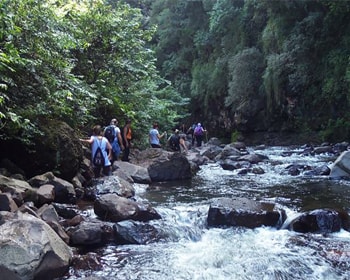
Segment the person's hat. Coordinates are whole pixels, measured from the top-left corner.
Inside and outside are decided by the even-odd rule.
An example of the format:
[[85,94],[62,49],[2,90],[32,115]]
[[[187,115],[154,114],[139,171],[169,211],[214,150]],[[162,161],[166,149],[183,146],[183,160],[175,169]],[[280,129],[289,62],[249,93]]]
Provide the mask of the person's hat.
[[179,130],[177,129],[175,129],[175,133],[179,133]]
[[198,123],[197,126],[201,126],[201,123]]

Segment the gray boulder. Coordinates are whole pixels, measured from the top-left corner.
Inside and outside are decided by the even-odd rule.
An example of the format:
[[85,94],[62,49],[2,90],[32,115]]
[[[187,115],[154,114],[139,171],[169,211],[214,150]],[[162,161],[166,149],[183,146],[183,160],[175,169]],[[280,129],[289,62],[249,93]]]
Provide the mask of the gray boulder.
[[7,218],[0,228],[1,233],[0,238],[0,255],[5,257],[0,257],[1,279],[19,279],[23,280],[40,279],[54,279],[58,277],[62,277],[68,270],[70,261],[72,257],[72,253],[70,249],[52,229],[52,228],[43,221],[31,215],[18,213],[18,217],[11,219]]
[[96,199],[94,206],[94,212],[100,219],[115,222],[131,219],[137,221],[147,221],[155,219],[161,219],[160,215],[151,206],[136,202],[136,201],[119,196],[115,194],[105,194]]
[[28,180],[28,183],[35,188],[40,188],[42,185],[49,184],[54,186],[55,198],[55,202],[64,203],[75,203],[76,201],[76,195],[75,190],[73,184],[67,181],[57,177],[51,172],[48,172],[43,174],[35,176]]
[[30,185],[30,184],[25,181],[7,177],[2,175],[0,175],[0,191],[4,193],[10,193],[12,198],[16,203],[18,206],[22,205],[24,201],[31,201],[36,202],[37,200],[37,196],[36,192],[37,190]]
[[113,225],[103,222],[96,220],[90,221],[83,221],[77,225],[68,229],[67,232],[70,238],[71,245],[75,246],[98,245],[100,246],[112,241],[114,241]]
[[138,165],[148,168],[147,169],[152,182],[167,181],[190,179],[192,176],[191,165],[186,155],[179,152],[169,152],[162,149],[148,149],[141,152],[138,156]]
[[151,183],[151,179],[148,172],[147,168],[140,166],[135,165],[131,163],[122,161],[115,161],[113,165],[114,168],[118,168],[112,173],[114,174],[119,176],[119,177],[123,178],[132,183],[136,183],[147,184]]
[[340,155],[332,165],[329,177],[332,179],[342,179],[340,178],[349,179],[350,177],[350,151],[345,151]]
[[123,197],[129,198],[134,196],[135,194],[135,189],[133,185],[129,182],[117,176],[109,176],[98,179],[97,189],[97,193],[100,195],[112,193],[116,194]]
[[[294,231],[304,233],[309,232],[326,234],[324,233],[338,232],[343,226],[344,213],[341,214],[335,210],[329,209],[318,209],[301,214],[290,222],[286,227],[287,228]],[[346,215],[346,220],[350,219],[348,215]],[[346,222],[344,222],[345,227]]]
[[262,226],[280,227],[285,219],[285,212],[276,210],[274,205],[270,203],[259,202],[242,198],[217,198],[219,199],[214,199],[210,206],[207,219],[207,223],[209,227],[232,226],[240,226],[250,228],[254,228]]

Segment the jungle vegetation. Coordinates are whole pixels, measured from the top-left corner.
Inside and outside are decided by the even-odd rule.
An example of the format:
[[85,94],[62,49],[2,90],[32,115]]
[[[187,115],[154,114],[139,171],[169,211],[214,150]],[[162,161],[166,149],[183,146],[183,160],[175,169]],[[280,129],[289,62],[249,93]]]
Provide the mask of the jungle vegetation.
[[41,133],[39,124],[43,118],[62,119],[72,127],[82,130],[96,123],[107,124],[112,117],[117,117],[122,123],[125,118],[131,118],[141,140],[155,119],[163,128],[170,129],[180,122],[203,122],[209,131],[221,136],[252,131],[290,131],[296,133],[316,131],[324,141],[342,141],[350,138],[350,59],[350,1],[308,0],[271,1],[266,0],[43,0],[0,0],[0,134],[2,139],[16,139],[29,144],[32,138]]

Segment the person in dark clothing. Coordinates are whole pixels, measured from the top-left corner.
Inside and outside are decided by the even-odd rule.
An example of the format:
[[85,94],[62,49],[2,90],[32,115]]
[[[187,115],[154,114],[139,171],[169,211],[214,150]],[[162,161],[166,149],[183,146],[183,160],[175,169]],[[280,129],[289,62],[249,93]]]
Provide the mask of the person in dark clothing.
[[168,140],[168,144],[170,148],[174,151],[180,151],[180,141],[179,130],[177,129],[175,129],[175,133],[170,136]]
[[126,122],[125,126],[123,127],[122,136],[122,137],[124,148],[122,159],[122,161],[125,161],[129,162],[129,157],[131,145],[132,135],[131,125],[131,121],[129,118]]
[[186,145],[186,134],[182,133],[180,135],[180,131],[177,129],[175,129],[175,133],[170,136],[167,142],[168,142],[168,146],[174,151],[178,151],[182,152],[187,153],[188,149]]

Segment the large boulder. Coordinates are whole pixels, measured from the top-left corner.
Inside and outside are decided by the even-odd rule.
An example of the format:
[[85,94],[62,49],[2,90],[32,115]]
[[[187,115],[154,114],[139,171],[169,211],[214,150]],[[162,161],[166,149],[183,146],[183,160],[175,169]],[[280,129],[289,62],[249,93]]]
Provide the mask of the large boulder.
[[129,182],[117,176],[105,176],[107,177],[99,178],[96,185],[97,194],[101,195],[106,194],[113,193],[118,195],[119,196],[129,198],[134,196],[135,194],[135,189],[133,185]]
[[54,190],[55,202],[64,203],[75,203],[76,201],[76,195],[74,187],[71,183],[63,179],[57,177],[51,172],[46,172],[46,173],[39,175],[33,177],[28,180],[28,183],[35,188],[40,188],[41,186],[49,184],[54,186]]
[[147,184],[151,183],[151,179],[148,172],[147,168],[133,164],[128,162],[120,161],[115,161],[113,165],[113,167],[117,169],[112,173],[119,176],[117,177],[123,178],[132,183],[136,183]]
[[115,235],[116,240],[117,244],[147,244],[159,241],[162,237],[162,234],[152,225],[145,223],[129,220],[125,221],[122,221],[114,225]]
[[151,148],[143,151],[138,155],[139,162],[137,164],[147,168],[150,177],[153,182],[178,180],[189,179],[192,177],[191,166],[190,162],[185,155],[179,152],[169,152],[162,149],[157,149]]
[[129,219],[139,221],[147,221],[155,219],[160,219],[161,217],[156,211],[155,209],[148,205],[146,205],[124,197],[121,197],[115,194],[106,194],[101,196],[94,202],[94,211],[97,216],[103,220],[117,222]]
[[70,241],[71,245],[76,246],[81,246],[96,245],[101,246],[108,243],[114,241],[114,237],[113,224],[109,224],[109,223],[96,220],[92,220],[90,221],[83,221],[77,225],[73,227],[74,226],[68,228],[67,232],[70,237]]
[[345,151],[338,157],[331,167],[331,169],[329,177],[332,179],[342,179],[340,178],[349,179],[350,177],[350,151]]
[[339,213],[338,211],[330,209],[317,209],[309,212],[303,213],[298,216],[291,221],[286,227],[291,230],[303,233],[308,232],[326,234],[324,233],[338,232],[342,228],[346,228],[349,217],[348,215],[344,216],[344,213]]
[[210,206],[207,219],[207,223],[209,227],[232,226],[240,226],[250,228],[254,228],[262,226],[280,227],[285,219],[286,216],[283,210],[276,210],[274,205],[270,203],[266,203],[242,198],[218,198],[213,200]]
[[18,217],[12,219],[7,217],[4,222],[0,227],[1,234],[0,237],[0,265],[1,279],[19,279],[23,280],[40,279],[54,279],[58,277],[62,277],[68,270],[70,261],[72,257],[72,253],[70,249],[52,229],[52,228],[43,221],[29,214],[18,213]]
[[37,190],[31,186],[28,182],[21,180],[16,179],[7,177],[2,175],[0,175],[0,191],[4,193],[9,193],[18,206],[22,205],[24,201],[31,201],[36,202],[37,196],[36,192]]

